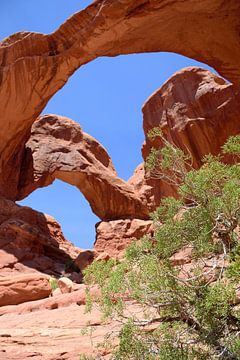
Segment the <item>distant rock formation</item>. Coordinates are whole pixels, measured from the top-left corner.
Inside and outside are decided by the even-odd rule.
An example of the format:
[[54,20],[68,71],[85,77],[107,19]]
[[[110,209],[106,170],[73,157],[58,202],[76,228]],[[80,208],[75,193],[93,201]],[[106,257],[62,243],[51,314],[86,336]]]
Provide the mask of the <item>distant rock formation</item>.
[[[118,177],[108,154],[102,145],[89,135],[83,132],[79,124],[65,117],[54,115],[46,115],[38,118],[33,125],[18,162],[15,167],[18,176],[16,184],[12,182],[7,195],[15,200],[22,199],[39,187],[48,186],[57,178],[75,186],[82,192],[88,201],[93,211],[103,222],[97,225],[95,247],[97,254],[104,252],[117,257],[132,240],[150,232],[149,213],[159,205],[162,198],[171,195],[176,195],[176,189],[160,180],[152,179],[149,174],[145,172],[144,165],[138,167],[127,183]],[[203,156],[209,153],[218,154],[223,144],[230,135],[234,135],[240,132],[240,123],[238,119],[240,111],[240,90],[238,86],[227,83],[224,79],[209,71],[196,67],[190,67],[177,72],[148,99],[143,107],[143,124],[146,140],[142,149],[143,158],[146,159],[152,146],[158,148],[162,146],[158,139],[150,141],[147,136],[148,131],[154,127],[159,126],[168,140],[191,154],[194,166],[199,168]]]
[[149,214],[146,199],[137,196],[133,187],[118,177],[108,154],[101,144],[100,144],[91,136],[83,132],[77,123],[67,118],[54,115],[45,115],[37,120],[33,125],[30,137],[25,146],[21,165],[21,169],[19,178],[17,200],[22,199],[36,189],[50,184],[57,178],[77,187],[81,191],[88,201],[94,213],[102,220],[109,220],[121,218],[134,218],[147,219]]
[[240,86],[227,83],[224,79],[213,73],[208,70],[197,67],[188,67],[177,72],[168,80],[147,100],[142,109],[143,113],[143,125],[146,141],[142,149],[143,158],[145,159],[149,153],[149,149],[153,146],[159,147],[158,141],[150,141],[147,135],[150,129],[156,127],[161,128],[165,138],[180,148],[190,153],[195,167],[200,167],[203,156],[209,153],[216,155],[220,152],[221,147],[230,135],[237,135],[240,131],[240,124],[239,120],[240,106]]

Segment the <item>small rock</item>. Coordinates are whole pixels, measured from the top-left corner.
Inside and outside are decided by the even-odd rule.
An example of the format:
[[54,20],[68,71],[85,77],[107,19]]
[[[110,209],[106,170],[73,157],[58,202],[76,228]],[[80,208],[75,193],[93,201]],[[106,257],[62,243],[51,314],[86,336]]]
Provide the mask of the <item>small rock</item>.
[[70,279],[66,277],[63,277],[58,280],[58,285],[61,292],[61,293],[65,294],[63,293],[71,293],[73,290],[73,283]]

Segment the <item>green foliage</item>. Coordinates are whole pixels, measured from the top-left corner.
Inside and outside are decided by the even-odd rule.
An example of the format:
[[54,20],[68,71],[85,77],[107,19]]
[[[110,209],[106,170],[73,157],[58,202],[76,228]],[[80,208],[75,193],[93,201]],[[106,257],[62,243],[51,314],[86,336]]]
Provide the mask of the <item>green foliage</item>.
[[153,128],[150,130],[149,130],[148,134],[148,138],[153,141],[154,140],[158,137],[162,139],[164,139],[163,136],[163,134],[160,128],[159,127],[155,127]]
[[93,356],[83,355],[85,354],[80,354],[79,356],[79,360],[96,360]]
[[[150,136],[153,138],[159,136],[166,146],[160,152],[153,150],[150,169],[153,173],[157,164],[156,175],[163,179],[172,179],[179,187],[179,199],[170,197],[162,200],[160,207],[152,214],[155,229],[153,237],[146,236],[128,247],[123,261],[94,262],[85,272],[85,281],[90,284],[99,284],[102,294],[99,303],[106,316],[117,316],[123,325],[119,337],[119,346],[112,359],[147,360],[191,360],[240,359],[240,313],[236,305],[236,287],[240,279],[240,248],[237,228],[240,224],[240,167],[238,163],[226,164],[221,161],[221,157],[207,156],[203,159],[203,166],[197,170],[191,167],[190,157],[164,140],[161,131],[153,130]],[[188,266],[175,264],[173,255],[178,251],[187,247],[192,249],[193,262]],[[141,305],[143,314],[140,319],[136,314],[126,320],[125,298],[134,300]],[[224,153],[238,155],[240,147],[240,136],[229,140],[223,148]],[[228,261],[229,267],[225,269]]]
[[240,246],[238,243],[237,245],[231,253],[230,256],[230,263],[228,268],[226,272],[226,274],[228,277],[229,278],[237,283],[240,282]]
[[223,153],[226,154],[230,154],[240,156],[240,135],[236,135],[238,136],[231,136],[223,146]]
[[58,280],[54,277],[50,277],[49,282],[52,289],[53,290],[57,289],[59,287],[58,284]]
[[197,299],[195,303],[196,309],[196,317],[201,325],[205,330],[209,330],[217,332],[222,330],[226,324],[226,322],[231,313],[231,306],[234,302],[236,297],[234,289],[232,285],[227,285],[222,282],[218,281],[215,285],[211,287],[207,287],[202,291],[201,296]]

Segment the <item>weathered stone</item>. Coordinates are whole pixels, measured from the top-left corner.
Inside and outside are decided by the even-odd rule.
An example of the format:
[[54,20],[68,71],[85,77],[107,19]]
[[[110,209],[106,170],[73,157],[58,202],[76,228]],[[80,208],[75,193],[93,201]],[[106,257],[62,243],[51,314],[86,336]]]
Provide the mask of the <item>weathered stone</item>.
[[21,168],[20,181],[18,185],[18,192],[17,199],[22,199],[37,188],[46,186],[50,184],[57,178],[79,188],[88,201],[94,213],[101,218],[106,220],[125,217],[131,217],[148,218],[148,210],[146,201],[139,199],[136,195],[132,186],[128,184],[117,176],[111,160],[105,149],[93,138],[89,135],[83,132],[78,124],[71,120],[62,116],[50,115],[46,115],[38,119],[33,125],[31,135],[26,145]]
[[[160,127],[166,139],[191,155],[193,164],[197,169],[201,164],[201,159],[208,153],[215,155],[219,154],[222,146],[229,136],[235,135],[240,133],[240,124],[239,120],[240,106],[240,87],[227,83],[224,79],[213,73],[207,70],[196,67],[189,67],[177,72],[158,89],[146,102],[143,107],[143,126],[146,140],[142,149],[143,158],[146,159],[149,154],[151,147],[160,148],[163,146],[162,141],[158,138],[151,140],[148,137],[149,130],[155,127]],[[151,178],[149,174],[144,174],[144,167],[138,167],[133,177],[129,181],[138,193],[147,198],[148,206],[153,209],[158,206],[162,198],[167,196],[176,195],[176,187],[173,186],[161,180]]]
[[160,127],[166,139],[173,143],[180,148],[190,153],[193,161],[193,165],[200,166],[203,156],[209,153],[216,155],[220,152],[221,147],[230,135],[237,135],[240,131],[239,115],[240,107],[240,87],[228,83],[222,78],[207,70],[196,67],[189,67],[177,72],[150,97],[143,106],[143,126],[146,138],[146,143],[143,147],[143,156],[145,160],[151,146],[158,146],[162,144],[158,139],[151,141],[147,135],[149,130],[155,127]]
[[96,241],[94,246],[96,253],[104,253],[108,254],[112,258],[121,258],[127,246],[147,234],[151,234],[153,230],[152,225],[152,221],[148,220],[146,221],[138,219],[121,219],[123,220],[118,220],[106,222],[100,222],[96,227]]
[[173,267],[174,266],[181,265],[189,263],[193,260],[192,251],[193,253],[193,247],[192,249],[191,245],[180,250],[176,253],[170,257],[170,261]]
[[73,290],[73,283],[69,278],[65,277],[61,277],[58,281],[59,282],[57,282],[60,289],[63,294],[66,293],[71,293]]
[[37,300],[48,297],[51,293],[52,290],[49,281],[49,276],[39,273],[34,273],[30,274],[25,274],[17,275],[9,277],[0,278],[0,306],[10,305],[14,305],[35,300]]
[[84,270],[86,267],[92,263],[94,259],[95,253],[93,250],[84,250],[86,251],[82,251],[75,260],[74,262],[80,270]]
[[[61,290],[56,292],[54,296],[39,300],[33,301],[34,299],[29,298],[29,300],[23,303],[19,303],[18,305],[14,305],[2,306],[0,309],[0,316],[11,313],[21,314],[38,311],[46,309],[51,310],[72,305],[72,304],[81,305],[86,305],[86,287],[84,284],[80,284],[81,287],[76,290],[69,293],[61,293]],[[100,295],[98,287],[91,287],[90,292],[91,296],[95,299]],[[48,295],[52,292],[50,291]]]
[[17,190],[14,185],[18,183],[19,169],[15,167],[21,158],[25,142],[29,135],[32,124],[44,108],[51,97],[61,88],[76,69],[99,56],[114,56],[122,54],[164,51],[175,52],[203,62],[213,67],[223,76],[232,82],[239,83],[240,77],[240,49],[239,32],[235,30],[240,27],[240,4],[238,0],[225,1],[219,0],[209,0],[201,1],[189,0],[182,2],[175,1],[137,0],[97,0],[86,9],[75,14],[54,32],[48,35],[38,33],[22,32],[13,35],[3,40],[0,44],[0,111],[1,115],[0,138],[0,195],[13,199]]
[[[65,273],[67,263],[73,263],[81,252],[81,250],[65,239],[60,226],[51,216],[35,211],[28,207],[17,205],[11,201],[0,198],[0,276],[10,276],[10,274],[29,273],[29,272],[38,271],[59,276]],[[75,269],[69,269],[70,272]]]

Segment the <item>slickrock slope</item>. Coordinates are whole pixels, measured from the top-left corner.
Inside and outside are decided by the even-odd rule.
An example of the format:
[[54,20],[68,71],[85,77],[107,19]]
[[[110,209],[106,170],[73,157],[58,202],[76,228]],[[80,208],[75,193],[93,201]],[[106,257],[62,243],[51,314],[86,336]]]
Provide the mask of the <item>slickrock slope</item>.
[[[95,310],[89,314],[85,314],[85,307],[74,304],[63,309],[45,310],[19,315],[12,314],[1,316],[0,335],[0,360],[25,360],[31,358],[35,360],[79,360],[79,354],[95,355],[98,360],[97,354],[101,355],[105,353],[96,349],[96,345],[104,340],[104,336],[108,333],[111,328],[115,330],[119,328],[119,324],[102,324],[100,311]],[[87,324],[90,332],[93,331],[92,338],[87,334],[81,336],[81,331],[85,329]],[[107,359],[106,355],[103,359]]]
[[238,83],[240,79],[240,43],[239,38],[240,16],[240,4],[238,0],[206,0],[202,1],[190,0],[179,1],[171,0],[97,0],[87,8],[68,19],[60,28],[50,35],[26,32],[14,34],[0,43],[0,112],[1,116],[0,137],[0,171],[3,175],[0,179],[0,195],[12,194],[12,189],[6,185],[7,180],[16,184],[19,174],[13,167],[22,155],[24,142],[29,136],[31,125],[44,108],[48,101],[65,83],[73,72],[82,65],[100,56],[115,56],[121,54],[161,51],[174,52],[197,59],[214,67],[223,76],[233,82]]
[[77,187],[84,195],[88,201],[94,213],[102,219],[106,220],[122,218],[148,218],[148,210],[145,197],[139,198],[135,193],[133,187],[121,179],[117,177],[116,173],[109,156],[104,148],[93,138],[89,135],[83,132],[78,124],[67,118],[54,115],[46,115],[38,119],[33,125],[31,135],[25,147],[20,175],[20,180],[18,186],[18,200],[23,198],[37,188],[46,186],[50,184],[57,178]]
[[[37,301],[18,305],[2,307],[0,310],[0,360],[24,360],[32,357],[37,360],[79,360],[79,354],[92,355],[94,359],[111,359],[111,349],[106,350],[96,345],[103,342],[106,335],[110,333],[115,337],[114,345],[117,343],[116,337],[121,326],[121,322],[117,321],[103,322],[101,314],[95,306],[92,312],[86,314],[84,304],[86,301],[86,296],[84,299],[84,285],[80,285],[81,289],[71,293]],[[191,248],[185,248],[174,255],[171,260],[174,265],[180,266],[182,271],[181,276],[182,280],[191,277],[196,267],[196,262],[192,259],[191,252]],[[202,261],[199,265],[204,271],[210,282],[216,281],[216,275],[222,266],[227,266],[221,255],[214,257],[209,257]],[[136,318],[140,320],[146,319],[146,313],[143,313],[141,306],[128,300],[126,308],[125,317],[135,314]],[[149,330],[154,330],[160,324],[156,322]],[[240,301],[239,294],[237,293],[237,301]],[[216,269],[216,261],[219,262]],[[85,329],[84,334],[80,332]]]
[[[67,307],[57,309],[36,311],[32,313],[19,314],[7,314],[0,317],[1,322],[0,327],[0,360],[26,360],[32,358],[35,360],[80,360],[79,354],[89,355],[96,359],[109,360],[111,351],[97,346],[105,341],[107,334],[112,333],[116,336],[120,329],[121,324],[118,321],[104,322],[101,314],[96,307],[92,312],[86,314],[84,305],[78,306],[76,303]],[[136,318],[144,319],[144,317],[141,313],[138,305],[130,303],[128,305],[129,312],[125,315],[136,313]],[[82,330],[86,334],[81,334]]]

